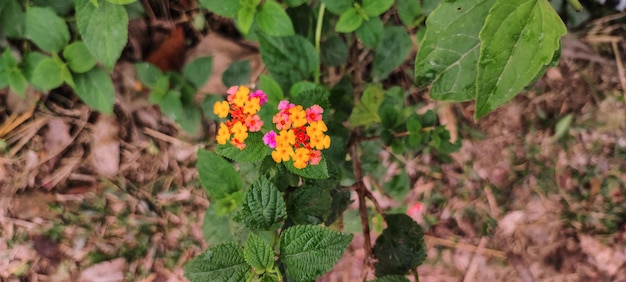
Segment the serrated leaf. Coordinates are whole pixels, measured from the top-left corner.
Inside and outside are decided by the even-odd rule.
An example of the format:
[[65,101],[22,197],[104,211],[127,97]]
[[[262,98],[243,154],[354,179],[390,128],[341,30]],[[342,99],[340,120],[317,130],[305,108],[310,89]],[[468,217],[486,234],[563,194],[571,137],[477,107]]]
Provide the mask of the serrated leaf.
[[25,14],[21,6],[17,0],[4,0],[0,5],[0,32],[10,38],[19,38],[23,36],[25,27]]
[[373,76],[378,79],[384,79],[395,69],[403,63],[408,56],[412,49],[413,44],[405,28],[398,26],[389,26],[384,29],[383,37],[375,52],[372,70]]
[[289,193],[287,200],[287,213],[290,220],[299,225],[304,224],[313,224],[315,225],[324,222],[332,203],[332,199],[329,191],[331,187],[321,187],[314,185],[304,185]]
[[480,42],[478,35],[484,23],[486,16],[496,0],[461,0],[453,2],[444,1],[431,13],[426,22],[427,29],[416,58],[415,67],[416,82],[421,85],[432,83],[430,95],[433,99],[461,102],[475,98],[476,92],[476,67],[480,52]]
[[207,192],[208,196],[213,199],[220,199],[225,197],[229,194],[241,190],[243,186],[242,180],[239,174],[235,170],[231,164],[223,158],[212,152],[200,149],[198,152],[198,156],[196,166],[200,182]]
[[46,91],[56,88],[63,84],[62,69],[65,66],[57,63],[54,59],[50,57],[46,57],[38,62],[33,70],[32,75],[29,79],[30,79],[31,84],[37,88]]
[[280,235],[280,260],[285,266],[287,276],[295,281],[310,281],[322,275],[331,269],[341,257],[353,238],[352,234],[345,234],[322,227],[313,225],[297,225],[284,230]]
[[396,6],[399,18],[405,26],[412,28],[420,24],[417,20],[421,18],[422,10],[420,3],[420,1],[410,0],[396,0],[397,6]]
[[373,254],[378,260],[374,265],[377,278],[387,275],[403,275],[407,274],[409,270],[413,269],[422,264],[426,257],[426,247],[424,242],[422,229],[415,221],[405,214],[388,214],[384,216],[387,227],[377,239],[373,248]]
[[510,1],[497,1],[491,10],[480,33],[481,46],[478,67],[475,119],[482,117],[508,101],[516,95],[537,76],[544,66],[550,64],[555,52],[560,46],[560,37],[566,34],[567,30],[560,18],[546,0],[514,0]]
[[255,162],[263,160],[268,153],[268,148],[263,142],[263,133],[259,132],[251,132],[248,137],[245,141],[246,147],[242,150],[239,149],[228,143],[224,145],[217,145],[216,153],[232,160],[240,162]]
[[232,18],[236,15],[237,11],[241,10],[241,5],[239,1],[231,0],[232,1],[216,0],[199,0],[201,6],[207,9],[212,12],[225,17]]
[[67,44],[70,38],[69,30],[64,20],[55,13],[53,9],[42,7],[31,7],[26,11],[25,20],[25,36],[36,44],[41,49],[47,52],[56,53],[62,50]]
[[83,42],[77,41],[65,47],[63,51],[63,55],[69,67],[73,72],[78,73],[82,73],[86,72],[90,70],[96,65],[97,61],[91,54]]
[[375,48],[379,44],[382,39],[384,35],[384,27],[381,20],[377,18],[372,18],[367,21],[363,22],[363,23],[356,31],[357,38],[366,46],[370,48]]
[[310,107],[314,105],[318,105],[325,109],[330,109],[330,105],[328,101],[330,94],[330,92],[326,89],[312,83],[311,88],[307,88],[296,90],[295,91],[293,87],[291,102],[297,105],[301,105],[304,109]]
[[376,122],[380,122],[380,118],[378,114],[379,108],[383,101],[384,97],[384,92],[380,85],[371,85],[366,88],[359,102],[356,106],[351,114],[349,119],[349,123],[354,127],[363,126],[368,126]]
[[259,274],[263,273],[268,270],[271,270],[274,266],[274,254],[270,245],[261,238],[255,234],[251,232],[246,243],[244,250],[244,257],[246,262],[254,268],[256,273]]
[[228,87],[236,85],[247,85],[250,78],[251,71],[250,62],[248,59],[243,61],[238,61],[233,63],[223,72],[222,77],[222,82]]
[[260,29],[267,34],[271,36],[290,36],[295,34],[292,21],[288,15],[285,11],[279,4],[272,0],[266,0],[257,14],[256,19]]
[[294,167],[293,162],[291,160],[285,163],[285,166],[289,172],[305,178],[314,179],[325,179],[329,177],[326,160],[327,159],[323,156],[319,164],[315,165],[308,165],[304,168],[300,169]]
[[112,70],[115,64],[119,58],[127,42],[128,36],[128,14],[123,6],[113,4],[107,1],[99,0],[96,8],[89,0],[76,0],[76,22],[78,29],[87,48],[93,56],[105,66],[108,70]]
[[261,178],[246,190],[241,210],[241,217],[245,225],[249,228],[255,230],[265,230],[270,231],[278,229],[280,222],[287,216],[285,203],[278,189],[268,180],[264,178]]
[[404,276],[402,275],[388,275],[386,276],[380,277],[376,279],[369,281],[370,282],[409,282],[411,281]]
[[163,75],[162,71],[158,68],[150,63],[143,62],[135,64],[135,68],[136,70],[137,76],[142,83],[149,87],[153,88],[157,83],[157,82]]
[[222,281],[226,282],[245,281],[250,267],[245,261],[241,248],[234,243],[226,243],[208,249],[203,253],[186,264],[184,268],[185,277],[191,281],[216,281],[214,282]]
[[355,8],[351,7],[340,15],[339,19],[335,26],[335,32],[348,33],[352,32],[356,30],[362,25],[363,19],[359,13]]
[[[213,62],[213,57],[206,56],[197,58],[192,61],[184,66],[183,70],[183,74],[184,78],[191,82],[196,89],[202,88],[209,78],[212,72]],[[158,70],[160,74],[160,70],[156,69]],[[151,72],[155,72],[154,70]]]
[[346,44],[338,35],[333,35],[328,38],[322,43],[321,48],[320,55],[322,64],[329,66],[339,66],[343,64],[347,61],[349,51]]
[[352,7],[353,1],[354,0],[322,0],[322,1],[326,6],[327,9],[334,14],[339,15],[343,13],[351,7]]
[[77,95],[89,106],[105,114],[112,114],[115,101],[115,90],[111,78],[105,71],[100,68],[94,68],[85,73],[74,75],[75,86],[74,89]]
[[261,57],[273,78],[276,79],[283,89],[294,83],[311,77],[319,66],[319,56],[314,46],[307,40],[299,35],[284,37],[271,37],[261,34],[259,35]]
[[390,9],[394,2],[394,0],[363,0],[362,3],[362,7],[365,13],[368,17],[376,17]]

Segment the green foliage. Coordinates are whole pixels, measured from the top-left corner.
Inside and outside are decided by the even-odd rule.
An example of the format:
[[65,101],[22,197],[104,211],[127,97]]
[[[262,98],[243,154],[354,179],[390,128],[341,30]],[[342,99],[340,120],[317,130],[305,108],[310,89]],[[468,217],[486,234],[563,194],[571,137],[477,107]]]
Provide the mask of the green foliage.
[[421,227],[406,214],[387,214],[385,217],[387,227],[377,239],[373,248],[373,252],[378,261],[374,265],[377,277],[383,277],[387,275],[403,275],[407,274],[409,270],[414,269],[424,261],[426,257],[426,248]]
[[402,275],[386,275],[388,276],[383,276],[376,279],[369,281],[372,282],[407,282],[411,281],[404,276]]
[[68,28],[64,20],[55,13],[52,9],[40,7],[32,7],[26,11],[25,20],[25,36],[32,41],[42,50],[51,53],[56,53],[60,51],[68,44],[70,37]]
[[360,103],[356,105],[349,119],[350,124],[355,127],[360,126],[368,126],[372,124],[380,121],[380,117],[378,113],[379,108],[383,101],[384,93],[381,86],[377,85],[369,85],[365,90],[361,99]]
[[75,85],[76,85],[74,89],[77,95],[91,107],[106,114],[111,114],[113,111],[113,107],[115,100],[115,89],[109,75],[104,70],[96,67],[85,73],[76,74],[74,75]]
[[283,37],[273,37],[261,35],[259,39],[261,57],[271,75],[281,86],[284,90],[289,85],[311,77],[315,72],[319,65],[319,55],[312,44],[304,38],[298,35]]
[[235,170],[232,165],[223,158],[211,152],[204,150],[198,150],[198,158],[196,166],[198,173],[200,182],[207,192],[208,196],[214,199],[219,199],[223,198],[229,194],[238,191],[243,187],[243,183],[240,177]]
[[[199,57],[190,62],[184,66],[183,71],[183,76],[197,89],[199,89],[205,85],[211,75],[213,63],[213,57]],[[152,72],[151,76],[158,75],[157,71],[161,72],[158,69],[149,71]]]
[[322,187],[315,185],[305,185],[288,194],[287,203],[287,213],[290,220],[297,224],[319,224],[325,221],[331,206],[333,200],[331,196],[329,187]]
[[408,56],[412,48],[412,42],[406,30],[403,28],[396,26],[392,26],[384,28],[383,37],[378,46],[374,57],[372,75],[377,79],[384,79],[395,69],[403,63]]
[[313,225],[297,225],[289,228],[283,231],[280,236],[280,254],[279,259],[285,266],[287,276],[295,281],[310,281],[330,270],[333,266],[340,258],[352,239],[352,234],[344,234],[321,227]]
[[264,178],[261,178],[246,191],[241,211],[241,217],[245,225],[249,228],[255,230],[275,230],[279,227],[278,224],[286,217],[286,205],[278,189],[271,182]]
[[293,161],[288,161],[290,162],[285,163],[285,166],[289,172],[302,177],[313,179],[324,179],[328,178],[328,171],[325,157],[322,157],[322,159],[318,165],[312,166],[308,166],[302,169],[298,169],[293,166]]
[[232,64],[226,69],[222,75],[222,82],[228,87],[230,86],[243,85],[247,84],[249,80],[251,71],[250,64],[251,63],[247,60],[243,61],[239,61]]
[[234,243],[225,243],[208,249],[202,254],[185,265],[185,277],[191,281],[244,281],[251,267],[246,263],[242,249]]
[[291,20],[283,8],[276,2],[272,0],[266,0],[259,11],[256,19],[261,30],[268,35],[273,36],[290,36],[295,34],[294,28]]
[[0,32],[10,38],[18,38],[24,36],[25,22],[25,14],[17,0],[4,0],[0,5]]
[[250,233],[245,246],[244,251],[244,258],[246,262],[254,268],[257,274],[263,274],[268,270],[272,270],[274,267],[274,254],[272,250],[271,246],[258,236],[253,233]]
[[75,73],[84,73],[90,70],[95,66],[97,62],[95,58],[89,53],[89,51],[83,42],[79,41],[76,41],[66,47],[63,51],[63,56],[67,63],[69,68]]
[[263,134],[259,132],[251,132],[246,140],[246,145],[245,149],[241,150],[228,143],[224,145],[217,145],[216,153],[232,160],[240,162],[255,162],[263,160],[267,154],[268,148],[262,141]]

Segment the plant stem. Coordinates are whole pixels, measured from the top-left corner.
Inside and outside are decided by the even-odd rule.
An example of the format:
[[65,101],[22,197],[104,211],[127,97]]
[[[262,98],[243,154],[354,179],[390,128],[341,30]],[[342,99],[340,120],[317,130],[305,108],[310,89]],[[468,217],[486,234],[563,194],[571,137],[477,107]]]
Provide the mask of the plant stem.
[[[318,16],[316,25],[315,36],[315,47],[319,56],[320,52],[321,54],[321,46],[320,46],[323,21],[325,10],[325,5],[322,1],[320,4]],[[321,74],[320,70],[320,66],[319,65],[316,69],[314,77],[314,82],[317,84],[321,83],[320,82],[320,78]]]
[[575,11],[580,12],[583,10],[583,6],[581,4],[578,0],[567,0],[568,3]]

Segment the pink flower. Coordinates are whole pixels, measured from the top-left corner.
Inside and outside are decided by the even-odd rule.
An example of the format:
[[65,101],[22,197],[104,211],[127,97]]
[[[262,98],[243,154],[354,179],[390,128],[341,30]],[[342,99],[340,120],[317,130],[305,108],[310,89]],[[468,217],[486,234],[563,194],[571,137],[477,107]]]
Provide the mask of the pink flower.
[[252,132],[256,132],[260,130],[264,123],[257,114],[252,116],[248,116],[245,121],[245,124],[249,131]]
[[291,128],[291,121],[288,114],[285,114],[280,112],[273,116],[273,117],[272,121],[275,125],[278,130],[289,129]]
[[268,101],[268,96],[261,90],[257,90],[255,91],[249,95],[250,99],[257,98],[261,99],[260,100],[260,106],[261,106]]
[[311,165],[315,165],[319,164],[322,158],[321,153],[320,151],[316,150],[311,150],[310,153],[310,163]]
[[320,115],[324,112],[323,108],[318,105],[314,105],[309,108],[306,109],[306,118],[309,123],[316,121],[318,121],[322,119],[322,115]]
[[232,104],[235,95],[238,90],[239,87],[237,86],[231,86],[227,91],[228,96],[227,97],[227,101]]
[[294,105],[296,104],[288,103],[290,102],[286,100],[282,100],[279,103],[278,108],[279,109],[277,110],[286,111],[296,106]]
[[270,148],[274,149],[276,146],[276,137],[277,133],[272,130],[271,131],[264,135],[263,140],[264,144],[268,145]]

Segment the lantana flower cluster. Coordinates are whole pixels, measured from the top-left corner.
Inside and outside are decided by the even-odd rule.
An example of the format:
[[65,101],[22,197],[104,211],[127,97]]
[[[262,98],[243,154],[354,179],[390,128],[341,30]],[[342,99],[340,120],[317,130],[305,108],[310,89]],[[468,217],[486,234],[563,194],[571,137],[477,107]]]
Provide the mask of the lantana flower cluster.
[[242,150],[246,147],[245,141],[248,136],[248,132],[259,132],[264,123],[259,117],[258,113],[262,105],[268,101],[268,97],[262,90],[258,90],[251,92],[249,88],[245,86],[231,86],[227,92],[227,101],[220,101],[215,103],[213,110],[216,115],[221,118],[225,118],[230,117],[227,121],[220,123],[216,139],[217,143],[222,145],[226,144],[229,140],[232,145]]
[[306,109],[301,106],[290,103],[286,100],[281,100],[278,106],[279,112],[273,116],[272,122],[274,123],[278,132],[272,130],[263,136],[263,140],[265,144],[274,149],[271,154],[274,161],[279,162],[293,160],[294,167],[300,169],[305,168],[308,164],[315,165],[319,164],[322,158],[321,151],[319,151],[330,147],[330,137],[325,134],[327,127],[322,118],[323,108],[318,105],[314,105]]

